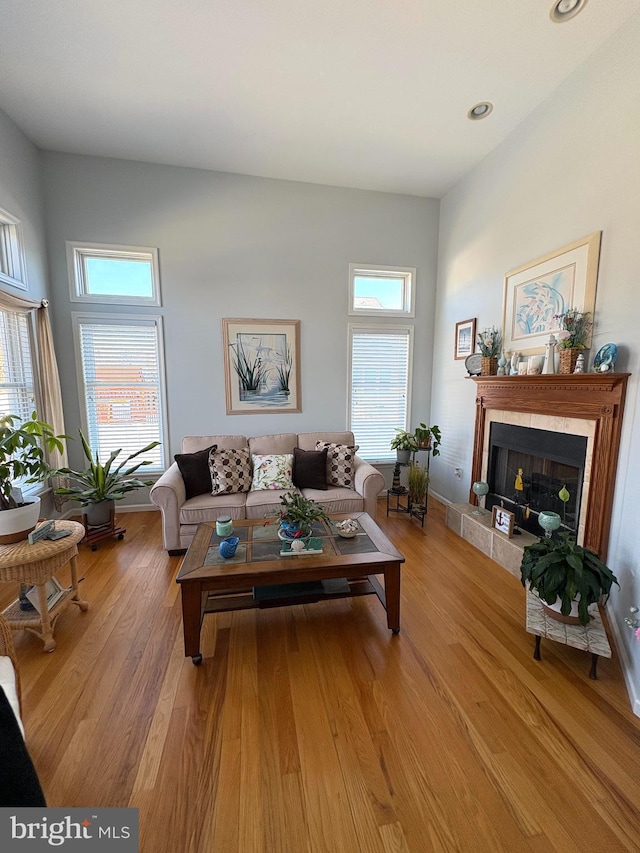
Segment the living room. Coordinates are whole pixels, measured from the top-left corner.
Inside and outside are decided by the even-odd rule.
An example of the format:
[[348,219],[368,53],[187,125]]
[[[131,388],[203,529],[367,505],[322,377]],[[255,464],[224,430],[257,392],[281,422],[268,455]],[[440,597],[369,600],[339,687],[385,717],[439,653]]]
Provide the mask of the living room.
[[[453,353],[455,323],[476,316],[479,328],[502,324],[503,280],[506,272],[593,232],[602,231],[592,355],[603,343],[616,342],[620,355],[616,370],[630,372],[607,559],[621,583],[606,608],[631,707],[640,717],[640,646],[623,623],[631,605],[640,605],[640,570],[635,531],[640,494],[639,364],[634,311],[638,296],[640,163],[636,154],[639,135],[640,18],[635,1],[623,4],[619,26],[541,102],[523,106],[521,120],[477,164],[438,197],[417,190],[385,191],[253,175],[84,153],[80,142],[74,150],[51,138],[50,145],[34,143],[16,100],[0,101],[0,207],[21,219],[25,241],[30,299],[49,298],[67,430],[73,436],[82,424],[71,314],[81,309],[70,298],[65,242],[69,240],[159,248],[162,304],[150,312],[162,316],[168,424],[165,452],[168,465],[184,435],[239,433],[250,435],[346,428],[348,351],[348,264],[414,267],[417,271],[410,425],[423,421],[440,424],[444,438],[441,455],[431,461],[431,493],[451,503],[468,501],[471,474],[476,388]],[[239,416],[226,414],[220,319],[225,317],[300,319],[303,410],[299,413]],[[99,121],[99,96],[93,106],[78,101],[87,121]],[[145,491],[122,503],[132,510],[150,507]],[[602,12],[601,4],[591,0],[582,15]],[[80,447],[70,446],[71,461],[80,462]],[[482,122],[465,129],[465,133],[483,133]],[[113,313],[113,306],[95,305],[91,311]],[[42,656],[37,672],[43,676],[49,656]],[[127,315],[144,314],[145,309],[126,307]]]

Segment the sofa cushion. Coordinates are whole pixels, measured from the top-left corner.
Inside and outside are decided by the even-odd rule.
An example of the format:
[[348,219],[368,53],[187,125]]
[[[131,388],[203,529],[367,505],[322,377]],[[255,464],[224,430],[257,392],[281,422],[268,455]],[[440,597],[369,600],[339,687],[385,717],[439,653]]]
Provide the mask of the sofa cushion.
[[249,447],[252,455],[283,454],[292,454],[294,449],[297,445],[297,435],[293,433],[286,433],[282,434],[273,434],[249,438]]
[[364,507],[363,497],[358,492],[351,488],[330,487],[328,490],[320,490],[307,488],[302,490],[304,497],[312,500],[321,505],[328,514],[337,513],[352,513],[362,511]]
[[297,445],[300,449],[307,450],[315,450],[318,441],[328,443],[341,444],[351,446],[355,444],[355,439],[352,431],[328,432],[318,432],[300,433],[297,437]]
[[209,464],[212,482],[212,494],[248,492],[251,488],[252,476],[249,449],[231,449],[211,451],[209,455]]
[[293,454],[273,454],[261,455],[252,455],[253,477],[251,487],[251,491],[268,489],[279,490],[293,489]]
[[320,450],[303,450],[295,447],[294,452],[293,475],[293,484],[299,488],[312,488],[322,490],[327,490],[327,448]]
[[280,498],[284,495],[290,495],[292,491],[286,490],[268,490],[251,491],[246,496],[246,501],[245,510],[247,518],[274,518],[282,508]]
[[349,446],[321,441],[318,441],[316,445],[317,450],[327,449],[327,485],[332,486],[354,488],[354,471],[355,465],[354,461],[356,453],[358,449],[358,445]]
[[230,494],[226,493],[219,495],[200,495],[184,503],[180,508],[179,519],[181,525],[196,525],[200,523],[214,521],[221,515],[227,515],[234,519],[243,519],[245,515],[245,493]]
[[248,447],[248,439],[243,435],[210,435],[206,436],[185,436],[182,440],[181,449],[182,453],[190,453],[207,448],[214,444],[218,445],[218,449],[224,449],[235,448],[239,449]]
[[200,494],[211,493],[212,489],[212,483],[209,465],[209,452],[217,450],[217,445],[213,444],[208,448],[191,453],[175,454],[174,459],[177,464],[184,481],[187,500]]

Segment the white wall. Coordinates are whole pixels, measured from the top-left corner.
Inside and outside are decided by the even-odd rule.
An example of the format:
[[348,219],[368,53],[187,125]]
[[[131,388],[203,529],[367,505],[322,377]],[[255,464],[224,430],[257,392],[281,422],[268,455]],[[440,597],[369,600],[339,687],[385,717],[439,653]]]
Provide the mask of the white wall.
[[[83,240],[159,247],[166,353],[171,460],[185,434],[240,433],[250,436],[266,433],[342,429],[346,426],[347,310],[348,266],[349,262],[417,267],[417,292],[412,425],[425,418],[429,410],[439,204],[436,200],[98,158],[48,153],[43,158],[50,266],[67,428],[74,435],[80,419],[69,312],[80,308],[70,302],[64,240]],[[220,322],[223,317],[289,318],[301,320],[302,413],[226,416]],[[131,502],[140,503],[145,497],[137,492]],[[70,447],[71,461],[79,449]]]
[[[616,369],[632,373],[627,396],[608,561],[622,585],[608,607],[636,711],[640,714],[640,647],[622,621],[632,603],[640,606],[640,557],[636,543],[640,501],[640,428],[638,318],[640,311],[640,45],[640,18],[638,14],[484,161],[443,199],[441,212],[433,387],[431,421],[441,424],[445,437],[442,456],[432,464],[432,488],[452,501],[467,501],[473,443],[475,384],[464,377],[464,364],[451,358],[455,322],[477,316],[479,329],[492,325],[501,326],[504,273],[596,230],[603,231],[596,308],[596,321],[592,353],[605,342],[617,342],[621,354]],[[463,469],[462,481],[453,476],[456,465]]]
[[28,285],[28,291],[2,284],[7,291],[36,300],[47,296],[46,255],[38,150],[7,116],[0,110],[0,206],[21,221],[25,247]]

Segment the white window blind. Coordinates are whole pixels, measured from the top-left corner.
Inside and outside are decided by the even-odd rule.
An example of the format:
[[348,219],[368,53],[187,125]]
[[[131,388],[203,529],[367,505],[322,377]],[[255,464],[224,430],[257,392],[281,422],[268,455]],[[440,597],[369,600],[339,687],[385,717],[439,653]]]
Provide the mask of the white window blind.
[[[0,310],[0,415],[16,415],[22,422],[30,419],[33,411],[37,409],[32,366],[29,320],[27,315]],[[25,484],[23,480],[18,480],[13,484],[22,488],[24,494],[40,489],[38,484]]]
[[164,409],[163,403],[164,373],[161,354],[160,318],[115,318],[102,315],[89,318],[75,315],[76,340],[79,350],[84,396],[87,436],[90,445],[104,463],[112,451],[122,447],[123,452],[118,460],[118,464],[127,456],[155,440],[163,443],[139,459],[150,459],[153,464],[140,469],[141,475],[164,469]]
[[411,364],[412,332],[411,327],[350,327],[351,352],[349,425],[360,447],[359,455],[370,461],[394,461],[397,455],[389,446],[397,428],[407,429]]

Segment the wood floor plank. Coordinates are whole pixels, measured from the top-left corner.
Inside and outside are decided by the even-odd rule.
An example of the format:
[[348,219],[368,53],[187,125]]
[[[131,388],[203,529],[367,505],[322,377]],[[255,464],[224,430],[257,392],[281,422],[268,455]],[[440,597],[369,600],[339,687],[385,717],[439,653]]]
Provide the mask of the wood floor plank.
[[[50,806],[129,806],[139,808],[141,852],[176,851],[183,853],[448,853],[608,853],[640,850],[640,721],[632,714],[617,656],[599,663],[597,682],[588,679],[589,655],[564,646],[543,642],[541,662],[533,659],[533,638],[524,630],[524,589],[515,578],[446,528],[442,504],[431,501],[423,529],[414,519],[386,513],[381,500],[377,521],[406,558],[402,572],[401,633],[393,637],[377,596],[327,601],[311,605],[206,615],[202,626],[202,665],[184,657],[180,593],[175,577],[181,561],[164,553],[157,513],[126,513],[124,540],[101,543],[96,553],[81,547],[78,564],[89,612],[68,608],[55,626],[56,652],[44,654],[41,641],[23,631],[14,635],[22,681],[26,739]],[[0,585],[0,607],[15,598],[16,584]]]

